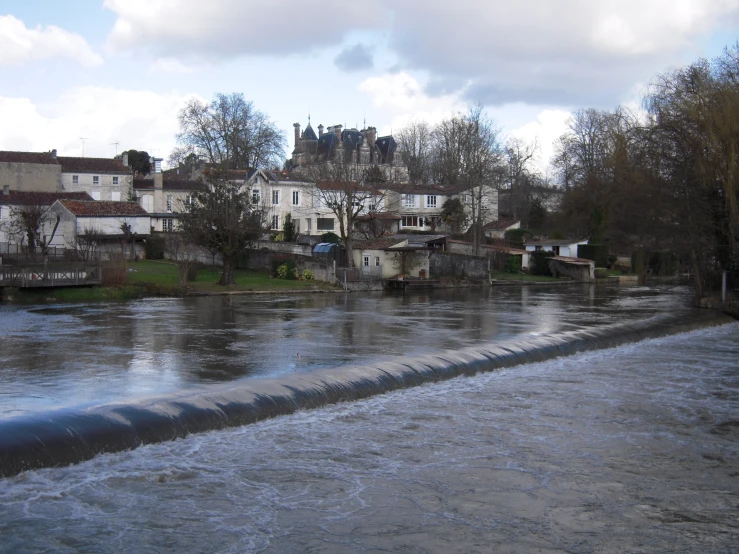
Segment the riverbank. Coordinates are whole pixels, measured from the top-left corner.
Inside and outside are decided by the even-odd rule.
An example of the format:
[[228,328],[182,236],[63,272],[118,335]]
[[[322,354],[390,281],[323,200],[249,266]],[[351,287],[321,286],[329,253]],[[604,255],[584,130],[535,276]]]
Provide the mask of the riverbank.
[[244,294],[304,293],[339,292],[343,289],[323,282],[303,280],[292,280],[273,278],[267,273],[245,270],[235,270],[235,284],[225,287],[218,284],[220,273],[216,268],[203,268],[199,270],[192,281],[184,285],[180,284],[180,280],[177,265],[166,261],[143,260],[129,263],[126,270],[126,283],[121,286],[101,286],[27,289],[9,288],[2,290],[2,300],[10,302],[24,304],[29,303],[111,301],[125,301],[148,297],[177,297]]

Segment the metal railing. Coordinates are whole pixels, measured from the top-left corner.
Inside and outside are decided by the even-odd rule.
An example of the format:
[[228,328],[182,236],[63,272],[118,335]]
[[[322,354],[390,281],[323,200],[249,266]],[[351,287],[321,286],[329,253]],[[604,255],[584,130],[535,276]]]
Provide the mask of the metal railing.
[[48,262],[44,264],[32,264],[20,266],[0,266],[0,286],[24,288],[56,287],[65,286],[95,285],[101,283],[101,265],[86,263]]

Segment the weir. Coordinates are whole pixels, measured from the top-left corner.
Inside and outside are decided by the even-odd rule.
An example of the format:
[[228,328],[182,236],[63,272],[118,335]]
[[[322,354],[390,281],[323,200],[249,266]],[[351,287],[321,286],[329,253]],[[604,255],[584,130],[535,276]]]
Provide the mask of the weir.
[[390,391],[445,379],[555,358],[589,350],[615,347],[623,344],[732,322],[731,318],[716,312],[698,311],[679,318],[661,315],[640,321],[539,336],[523,340],[486,343],[478,346],[415,357],[401,357],[371,365],[339,367],[308,372],[272,379],[257,379],[187,389],[170,394],[75,409],[64,409],[17,417],[0,422],[0,476],[7,477],[26,470],[67,465],[90,459],[101,453],[127,450],[143,445],[181,438],[190,434],[242,425],[277,416],[338,402],[355,400]]

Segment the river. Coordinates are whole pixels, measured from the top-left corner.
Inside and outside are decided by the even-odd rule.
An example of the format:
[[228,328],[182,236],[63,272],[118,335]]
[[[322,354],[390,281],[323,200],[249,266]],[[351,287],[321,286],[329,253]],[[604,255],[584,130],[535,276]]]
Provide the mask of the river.
[[[472,552],[733,551],[739,541],[739,324],[732,324],[423,386],[115,454],[105,454],[78,465],[32,471],[0,480],[0,550],[9,552],[346,551]],[[560,290],[520,289],[445,292],[412,297],[332,296],[291,298],[159,300],[109,306],[2,308],[2,417],[232,380],[240,381],[406,354],[414,354],[648,317],[666,311],[689,317],[685,291],[677,289],[567,287]],[[23,350],[45,349],[34,361],[23,361]]]

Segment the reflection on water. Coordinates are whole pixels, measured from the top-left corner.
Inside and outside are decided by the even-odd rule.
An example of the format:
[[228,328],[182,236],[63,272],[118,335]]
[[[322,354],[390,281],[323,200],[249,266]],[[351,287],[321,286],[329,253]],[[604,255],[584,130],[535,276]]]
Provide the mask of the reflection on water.
[[61,406],[94,403],[165,392],[200,383],[269,376],[380,359],[403,354],[414,355],[533,333],[547,333],[647,316],[665,310],[688,310],[685,289],[618,288],[577,285],[552,289],[522,287],[433,291],[414,295],[329,294],[293,296],[206,297],[185,299],[149,299],[123,304],[58,305],[43,307],[0,306],[0,418]]

